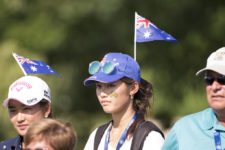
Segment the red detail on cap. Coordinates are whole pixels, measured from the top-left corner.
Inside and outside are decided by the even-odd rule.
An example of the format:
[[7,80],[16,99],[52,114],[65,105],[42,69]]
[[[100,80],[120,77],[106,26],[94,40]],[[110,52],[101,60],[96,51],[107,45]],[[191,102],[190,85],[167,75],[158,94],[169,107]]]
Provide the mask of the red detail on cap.
[[18,90],[18,92],[22,90],[23,88],[24,87],[28,89],[31,89],[32,87],[33,86],[29,83],[24,81],[18,81],[20,82],[16,82],[11,88],[12,91],[15,87],[17,92]]
[[24,87],[17,88],[16,86],[16,91],[18,92],[22,90],[23,88]]

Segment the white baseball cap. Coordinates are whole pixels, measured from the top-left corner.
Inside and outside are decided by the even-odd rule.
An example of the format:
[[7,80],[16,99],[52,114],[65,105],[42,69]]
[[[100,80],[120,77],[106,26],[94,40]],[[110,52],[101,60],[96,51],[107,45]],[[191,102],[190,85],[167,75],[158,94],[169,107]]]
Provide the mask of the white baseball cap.
[[36,104],[42,100],[44,99],[50,102],[51,102],[51,98],[50,89],[46,82],[39,78],[35,76],[23,76],[15,81],[10,85],[8,94],[8,98],[4,100],[3,105],[4,107],[8,107],[8,104],[10,100],[16,100],[24,104],[24,105],[31,106]]
[[206,67],[200,70],[195,74],[198,75],[206,71],[206,70],[210,70],[216,72],[220,74],[225,75],[225,47],[223,47],[221,48],[216,51],[212,53],[211,54],[208,58],[207,60],[207,64]]

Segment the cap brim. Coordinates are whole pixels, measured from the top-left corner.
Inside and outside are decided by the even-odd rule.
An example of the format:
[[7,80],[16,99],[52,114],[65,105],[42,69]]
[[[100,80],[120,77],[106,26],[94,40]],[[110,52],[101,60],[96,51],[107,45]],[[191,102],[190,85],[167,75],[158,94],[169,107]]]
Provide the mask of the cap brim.
[[84,83],[85,86],[89,86],[94,84],[95,82],[110,83],[114,82],[124,77],[124,75],[116,74],[107,74],[100,72],[99,72],[95,74],[94,75],[89,77],[90,78],[85,79],[83,83]]
[[202,69],[197,72],[196,71],[196,76],[200,75],[201,74],[208,69],[205,68],[203,69]]
[[8,106],[8,103],[10,99],[8,98],[4,100],[2,104],[5,108],[6,107]]
[[35,102],[30,104],[26,103],[23,102],[23,101],[16,98],[8,98],[4,100],[2,104],[4,107],[8,107],[8,104],[10,100],[15,100],[27,106],[32,106],[40,102],[42,100],[38,100]]
[[221,67],[216,67],[214,66],[212,67],[207,67],[200,70],[196,73],[196,77],[197,76],[201,74],[208,70],[216,72],[220,74],[225,75],[225,71],[223,71],[224,69],[219,68]]

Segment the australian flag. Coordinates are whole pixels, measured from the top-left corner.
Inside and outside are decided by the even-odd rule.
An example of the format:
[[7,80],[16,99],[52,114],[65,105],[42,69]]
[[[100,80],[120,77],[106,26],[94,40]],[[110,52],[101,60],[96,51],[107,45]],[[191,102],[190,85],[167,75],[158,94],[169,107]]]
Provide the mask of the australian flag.
[[147,19],[141,16],[136,13],[135,12],[136,21],[135,25],[136,35],[136,42],[147,42],[157,40],[164,40],[170,42],[176,42],[176,39],[169,34],[164,31],[161,30],[151,22]]
[[52,68],[42,61],[36,60],[31,60],[22,56],[17,55],[19,54],[13,53],[13,55],[20,67],[24,73],[25,75],[34,74],[54,74],[58,75]]

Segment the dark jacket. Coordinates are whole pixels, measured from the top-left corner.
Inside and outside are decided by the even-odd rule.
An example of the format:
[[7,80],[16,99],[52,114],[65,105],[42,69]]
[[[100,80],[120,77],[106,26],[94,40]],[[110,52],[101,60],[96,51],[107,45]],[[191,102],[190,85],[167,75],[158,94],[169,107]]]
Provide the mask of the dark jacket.
[[22,137],[20,136],[18,136],[12,139],[7,140],[0,142],[0,150],[22,150]]

